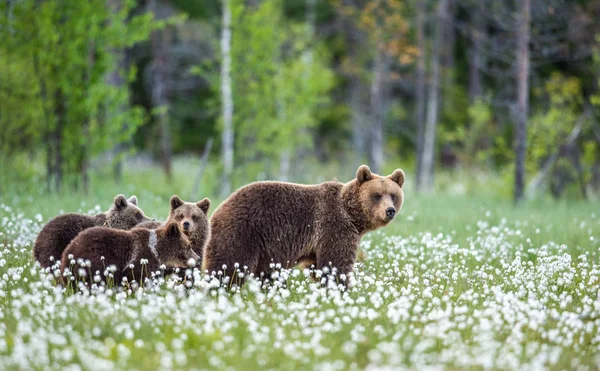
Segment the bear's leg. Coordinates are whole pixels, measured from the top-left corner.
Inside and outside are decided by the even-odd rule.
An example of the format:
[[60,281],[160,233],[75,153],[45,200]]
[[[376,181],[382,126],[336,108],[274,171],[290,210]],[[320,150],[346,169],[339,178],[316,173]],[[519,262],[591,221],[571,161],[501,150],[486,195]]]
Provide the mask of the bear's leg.
[[347,286],[348,275],[353,269],[356,257],[356,253],[358,242],[353,239],[349,241],[338,237],[336,240],[333,236],[325,241],[317,248],[316,257],[316,268],[322,270],[324,276],[331,275],[335,270],[337,282]]

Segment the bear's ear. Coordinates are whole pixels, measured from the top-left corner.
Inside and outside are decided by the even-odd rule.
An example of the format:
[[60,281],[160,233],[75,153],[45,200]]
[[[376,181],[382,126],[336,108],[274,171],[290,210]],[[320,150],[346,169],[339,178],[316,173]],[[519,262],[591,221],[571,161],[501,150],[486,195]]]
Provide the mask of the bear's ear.
[[180,234],[180,230],[177,223],[176,222],[172,222],[166,225],[166,235],[169,237],[178,237]]
[[360,184],[361,184],[372,179],[373,177],[370,168],[366,165],[361,165],[358,169],[356,174],[356,178],[359,183]]
[[208,198],[204,198],[196,204],[205,214],[207,214],[210,207],[210,201]]
[[127,206],[128,202],[124,195],[122,194],[120,194],[114,198],[114,204],[117,210],[119,210]]
[[138,204],[138,200],[136,196],[134,195],[132,195],[128,200],[128,202],[133,204],[137,206]]
[[401,187],[403,186],[405,178],[405,175],[402,169],[397,169],[389,176],[389,180],[390,179],[396,183]]
[[183,205],[184,203],[177,195],[173,195],[170,200],[171,210],[172,211]]

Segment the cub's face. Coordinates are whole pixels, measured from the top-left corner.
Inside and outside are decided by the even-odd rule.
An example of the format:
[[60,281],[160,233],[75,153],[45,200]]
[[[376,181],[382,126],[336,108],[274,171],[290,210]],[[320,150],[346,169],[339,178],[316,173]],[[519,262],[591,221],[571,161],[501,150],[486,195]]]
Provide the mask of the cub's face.
[[122,195],[118,195],[114,200],[113,204],[107,214],[107,218],[108,226],[112,228],[127,230],[132,228],[141,223],[153,220],[145,216],[144,212],[137,206],[138,201],[136,196],[133,196],[127,199]]
[[176,222],[182,232],[189,238],[193,240],[198,240],[206,237],[209,228],[207,215],[210,205],[210,201],[206,198],[196,203],[183,202],[176,194],[171,199],[171,208],[169,217],[169,221],[173,221]]
[[177,223],[169,221],[167,225],[157,230],[157,234],[159,240],[157,248],[161,262],[168,266],[187,266],[190,259],[194,259],[197,263],[201,258],[193,251],[190,240],[181,232]]
[[375,229],[386,225],[394,219],[401,209],[403,203],[404,195],[402,187],[404,182],[404,172],[400,169],[395,170],[391,175],[384,177],[378,175],[371,172],[367,166],[363,165],[357,170],[357,181],[359,188],[359,201],[363,211],[367,216],[367,220],[369,229]]

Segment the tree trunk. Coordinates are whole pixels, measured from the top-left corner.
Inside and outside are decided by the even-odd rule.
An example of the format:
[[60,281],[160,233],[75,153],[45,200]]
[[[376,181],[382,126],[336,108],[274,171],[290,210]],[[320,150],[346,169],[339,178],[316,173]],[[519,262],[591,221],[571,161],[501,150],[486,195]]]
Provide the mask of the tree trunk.
[[56,123],[52,136],[54,157],[54,167],[53,172],[55,187],[55,191],[59,192],[61,189],[63,179],[62,178],[63,163],[62,150],[62,131],[65,125],[66,113],[64,98],[61,88],[60,87],[56,89],[54,106],[55,106],[54,112]]
[[471,36],[472,41],[469,53],[469,96],[470,104],[475,103],[483,94],[482,76],[481,72],[483,65],[483,53],[482,53],[486,36],[486,26],[485,17],[481,9],[481,5],[476,5],[475,9],[472,13],[474,18],[471,20],[473,27],[473,33]]
[[200,188],[201,181],[206,167],[212,146],[213,142],[213,138],[211,136],[207,141],[200,159],[200,165],[198,171],[191,194],[190,199],[194,200],[198,199]]
[[51,192],[53,171],[53,158],[54,160],[52,141],[52,122],[48,108],[48,104],[50,101],[48,96],[48,92],[44,78],[41,75],[41,67],[39,61],[39,57],[36,53],[32,55],[33,61],[34,72],[39,85],[39,98],[41,103],[43,115],[45,131],[44,134],[44,144],[46,148],[46,187],[48,192]]
[[[126,50],[122,49],[114,49],[111,53],[115,56],[116,66],[107,76],[107,83],[112,86],[120,88],[126,85],[126,82],[124,76],[128,68],[128,59]],[[118,184],[122,182],[123,164],[122,154],[128,145],[124,143],[119,143],[113,148],[114,164],[113,170],[114,178]],[[108,6],[114,14],[121,10],[121,0],[107,0]],[[125,111],[127,107],[119,107],[119,111],[118,114]]]
[[233,102],[231,80],[231,17],[230,0],[222,0],[222,14],[221,51],[222,56],[221,71],[221,86],[223,117],[222,148],[223,166],[223,177],[222,196],[228,196],[231,192],[232,175],[233,167],[234,145],[233,118],[234,107]]
[[363,162],[366,153],[365,126],[364,120],[365,122],[362,94],[364,88],[358,77],[354,77],[351,83],[350,100],[352,128],[352,138],[353,148],[356,160],[355,161],[356,167]]
[[519,25],[517,41],[517,97],[516,116],[517,120],[516,124],[515,157],[515,173],[514,196],[514,201],[518,203],[523,199],[524,192],[525,170],[525,162],[527,138],[528,102],[529,86],[528,82],[529,78],[530,61],[529,52],[530,28],[530,0],[522,0],[519,15]]
[[[117,59],[117,68],[110,73],[108,79],[108,84],[118,87],[126,86],[126,82],[122,75],[128,72],[127,71],[129,67],[129,61],[127,51],[123,50],[118,50],[114,52]],[[113,170],[114,178],[117,183],[121,183],[123,175],[123,154],[131,144],[128,139],[128,141],[123,142],[116,145],[113,150],[114,162]],[[119,114],[127,109],[126,105],[119,107]],[[126,126],[122,128],[126,131]]]
[[[316,19],[316,6],[317,0],[307,0],[306,7],[306,24],[307,42],[310,43],[313,41],[315,35]],[[307,47],[303,54],[303,58],[306,65],[312,65],[313,61],[313,50],[311,47]]]
[[374,173],[380,173],[383,161],[383,151],[384,147],[383,136],[384,125],[383,124],[384,116],[383,112],[384,106],[383,102],[384,98],[384,84],[387,71],[385,57],[382,44],[378,44],[374,64],[373,78],[371,86],[371,105],[372,123],[370,127],[369,165]]
[[[168,56],[170,41],[170,31],[167,26],[163,29],[154,31],[151,36],[151,43],[153,58],[152,91],[152,99],[154,108],[160,108],[157,115],[160,131],[160,143],[163,167],[168,180],[172,179],[171,159],[172,155],[172,149],[171,136],[169,124],[167,84],[168,78]],[[158,0],[151,0],[149,4],[157,19],[162,19],[159,9]]]
[[450,89],[452,89],[454,84],[455,66],[455,57],[454,53],[456,40],[456,34],[454,26],[454,20],[456,9],[456,0],[448,0],[446,17],[444,19],[442,23],[444,39],[444,42],[442,46],[443,64],[443,82],[442,91],[446,91],[450,94],[445,94],[444,97],[443,106],[451,109],[454,105],[453,96]]
[[418,0],[417,9],[417,46],[419,50],[419,55],[417,61],[416,92],[416,105],[415,120],[417,128],[416,153],[416,165],[415,188],[418,192],[423,184],[423,154],[425,107],[425,64],[426,58],[425,29],[426,0]]
[[[80,171],[82,179],[83,194],[88,195],[89,191],[89,155],[91,144],[89,131],[92,118],[88,115],[83,123],[82,134],[83,138],[80,150],[81,161],[80,166]],[[93,41],[88,41],[88,58],[85,76],[84,77],[87,86],[91,86],[91,76],[93,67],[95,63],[95,45]]]
[[423,148],[422,186],[425,191],[431,191],[433,188],[433,182],[435,159],[436,132],[438,117],[439,82],[440,80],[440,50],[442,46],[443,30],[443,25],[447,16],[448,6],[448,0],[441,0],[438,6],[436,20],[436,31],[431,60],[432,66],[432,71],[431,82],[429,90],[429,99],[427,109],[427,116],[425,126]]

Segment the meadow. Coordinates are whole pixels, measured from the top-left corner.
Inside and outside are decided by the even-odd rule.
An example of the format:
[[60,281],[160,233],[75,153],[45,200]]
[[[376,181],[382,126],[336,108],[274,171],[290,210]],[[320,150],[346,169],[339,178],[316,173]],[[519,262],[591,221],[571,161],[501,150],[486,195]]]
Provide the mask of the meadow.
[[[95,179],[91,195],[69,194],[45,195],[40,188],[17,183],[5,184],[0,199],[0,369],[139,370],[160,369],[317,369],[336,370],[359,369],[569,369],[594,370],[600,363],[600,211],[598,201],[536,199],[517,206],[485,189],[496,181],[492,178],[474,187],[461,184],[461,176],[446,175],[453,185],[430,195],[414,195],[408,184],[403,211],[389,227],[366,235],[360,244],[365,256],[355,266],[354,283],[346,293],[334,287],[324,288],[309,278],[309,271],[281,270],[269,288],[252,281],[237,292],[208,288],[215,282],[191,281],[181,284],[172,279],[157,278],[152,285],[134,291],[109,289],[98,292],[65,293],[35,265],[30,252],[37,233],[49,218],[63,211],[97,212],[106,209],[116,193],[137,194],[141,207],[152,217],[165,218],[170,194],[179,192],[183,199],[193,180],[177,167],[175,185],[170,187],[151,169],[137,169],[126,174],[123,186]],[[220,200],[213,198],[212,212]]]

